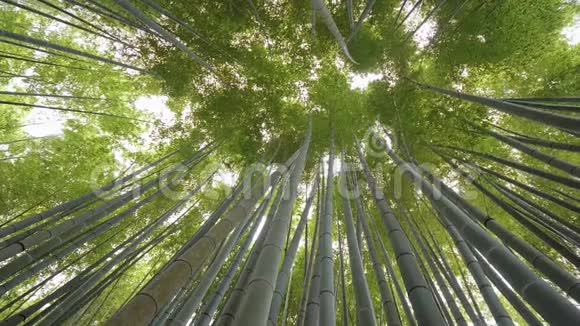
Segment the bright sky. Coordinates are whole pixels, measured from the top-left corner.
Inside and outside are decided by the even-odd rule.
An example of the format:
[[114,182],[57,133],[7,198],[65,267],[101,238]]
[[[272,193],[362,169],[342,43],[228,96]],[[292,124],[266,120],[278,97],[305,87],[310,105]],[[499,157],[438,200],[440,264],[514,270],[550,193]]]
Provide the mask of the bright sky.
[[413,36],[414,41],[415,41],[420,49],[422,49],[428,45],[435,34],[436,30],[436,25],[434,20],[431,18],[425,22],[421,27]]
[[135,104],[136,108],[144,112],[151,114],[155,119],[160,121],[167,125],[172,125],[176,120],[176,115],[169,109],[167,105],[168,97],[164,96],[142,96],[137,99],[134,104]]
[[[62,128],[64,124],[64,119],[62,119],[68,115],[55,111],[35,108],[30,111],[25,120],[25,123],[37,123],[42,122],[42,125],[35,125],[24,128],[26,132],[33,136],[42,136],[62,133]],[[168,99],[166,96],[144,96],[137,99],[134,104],[137,109],[152,115],[155,120],[159,120],[165,124],[172,125],[175,121],[175,114],[168,108],[166,103]]]
[[33,137],[40,137],[63,134],[62,133],[66,119],[62,119],[65,114],[56,111],[43,109],[33,108],[26,117],[24,124],[34,123],[35,124],[23,127],[24,131]]
[[363,90],[366,89],[371,82],[381,79],[384,75],[380,73],[370,73],[364,74],[348,73],[350,88],[353,89]]
[[[62,134],[62,130],[64,127],[64,117],[67,114],[60,112],[49,110],[34,108],[28,112],[28,114],[24,120],[23,124],[35,124],[33,125],[23,127],[23,130],[33,137],[39,137]],[[7,86],[7,90],[12,91],[16,91],[17,89],[26,88],[27,84],[23,78],[11,78]],[[24,71],[23,75],[33,75],[35,70],[31,68]]]
[[562,34],[570,45],[574,46],[580,43],[580,15],[576,15],[578,16],[575,16],[573,24],[563,29]]
[[[416,43],[419,49],[423,49],[424,47],[428,45],[431,39],[435,35],[436,29],[436,25],[433,18],[431,18],[425,22],[417,32],[413,35],[413,39]],[[408,18],[404,23],[404,28],[406,32],[411,32],[423,21],[424,17],[421,12],[420,8],[417,8],[410,14]],[[404,8],[401,19],[411,10],[415,3],[410,1],[406,1]]]
[[233,187],[236,183],[238,178],[238,174],[234,172],[225,170],[222,168],[216,174],[213,180],[213,184],[215,185],[219,183],[223,183],[230,187]]

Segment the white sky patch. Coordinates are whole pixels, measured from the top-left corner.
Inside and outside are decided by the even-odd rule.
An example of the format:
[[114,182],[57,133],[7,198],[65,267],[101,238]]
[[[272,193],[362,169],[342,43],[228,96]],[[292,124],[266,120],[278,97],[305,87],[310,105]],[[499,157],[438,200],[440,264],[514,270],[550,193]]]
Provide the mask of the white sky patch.
[[298,96],[298,101],[302,103],[308,103],[309,99],[309,96],[308,89],[303,81],[298,81],[294,83],[298,88],[299,93]]
[[464,85],[461,83],[453,83],[452,86],[455,90],[460,91],[460,92],[463,91]]
[[443,184],[447,185],[449,187],[454,191],[457,193],[460,193],[460,189],[459,180],[456,175],[451,174],[451,175],[446,176],[441,178]]
[[562,30],[562,34],[570,46],[574,46],[580,43],[580,15],[576,16],[575,15],[572,25],[571,25],[567,27]]
[[431,18],[424,23],[421,27],[413,36],[413,38],[417,45],[419,49],[423,49],[428,45],[435,34],[436,30],[436,22]]
[[[168,97],[166,96],[141,96],[133,103],[137,109],[150,115],[156,120],[166,125],[170,126],[174,124],[178,118],[174,112],[170,110],[167,105]],[[140,134],[139,138],[141,142],[138,147],[144,150],[148,150],[153,146],[162,143],[168,143],[172,140],[166,137],[160,138],[159,137],[158,129],[149,127]]]
[[[421,14],[420,16],[421,8],[422,4],[420,4],[409,16],[404,23],[404,26],[406,30],[413,30],[415,25],[416,26],[419,24],[422,19]],[[407,15],[412,10],[416,3],[417,2],[410,1],[406,1],[401,14],[400,19],[400,20],[404,19]]]
[[131,163],[127,158],[125,158],[122,151],[118,149],[113,149],[113,151],[112,152],[115,159],[122,167],[129,167]]
[[34,123],[36,124],[23,127],[24,131],[33,137],[40,137],[58,135],[62,135],[63,133],[64,125],[66,120],[58,120],[62,118],[62,114],[55,111],[36,108],[33,108],[25,118],[24,124],[29,124]]
[[63,273],[59,273],[45,284],[45,285],[41,287],[39,291],[35,292],[34,291],[32,297],[31,295],[31,300],[36,300],[34,299],[40,298],[47,294],[51,292],[55,289],[60,286],[70,278],[71,277],[67,277],[67,275]]
[[336,67],[340,70],[344,70],[345,66],[345,62],[341,57],[337,56],[334,62]]
[[139,151],[139,146],[136,146],[138,145],[134,143],[126,140],[120,140],[119,142],[123,147],[125,150],[130,152],[135,153]]
[[164,96],[142,96],[137,99],[134,104],[135,104],[136,108],[142,111],[153,115],[157,119],[161,121],[162,123],[170,125],[174,123],[176,119],[175,113],[172,112],[167,105],[168,97]]
[[[33,137],[41,137],[59,135],[63,134],[64,125],[66,121],[63,117],[64,113],[51,110],[36,108],[32,108],[25,117],[23,123],[26,124],[34,124],[23,127],[24,131]],[[6,87],[7,91],[16,91],[29,88],[25,78],[11,78]],[[29,67],[22,74],[26,76],[31,76],[35,75],[34,67]]]
[[356,89],[363,90],[367,88],[370,83],[374,81],[379,80],[384,77],[382,73],[370,73],[364,74],[350,73],[348,74],[349,80],[349,84],[351,89]]
[[313,61],[314,64],[312,69],[310,70],[309,75],[309,80],[313,81],[318,79],[318,71],[322,66],[321,64],[322,60],[317,58],[314,58]]
[[[6,87],[8,91],[14,91],[18,89],[23,89],[27,88],[26,78],[11,78],[9,82]],[[22,75],[28,75],[25,70],[25,73]]]
[[49,24],[45,26],[42,27],[33,23],[33,27],[35,24],[38,29],[42,28],[44,32],[49,33],[61,33],[65,27],[62,23],[54,21]]
[[[435,34],[436,30],[436,24],[432,17],[425,22],[417,32],[413,35],[413,39],[416,43],[419,49],[422,49],[426,47]],[[421,5],[412,12],[404,23],[404,29],[409,33],[415,30],[423,20],[425,17],[421,13]],[[415,4],[415,2],[407,1],[404,7],[401,19],[408,14]]]
[[491,113],[486,117],[494,124],[499,124],[500,120],[501,120],[502,116],[498,111],[491,111]]
[[266,128],[266,124],[264,123],[262,123],[260,130],[261,135],[264,142],[268,142],[272,139],[272,135]]
[[220,183],[226,184],[227,186],[231,187],[235,186],[236,182],[237,181],[239,176],[237,173],[230,171],[225,171],[219,170],[221,171],[218,171],[213,179],[213,184]]
[[[14,77],[15,78],[10,78],[9,82],[5,86],[8,91],[16,91],[20,89],[27,89],[28,87],[27,79],[26,78]],[[30,67],[26,69],[25,69],[22,75],[27,76],[31,76],[35,75],[35,72],[34,67]]]

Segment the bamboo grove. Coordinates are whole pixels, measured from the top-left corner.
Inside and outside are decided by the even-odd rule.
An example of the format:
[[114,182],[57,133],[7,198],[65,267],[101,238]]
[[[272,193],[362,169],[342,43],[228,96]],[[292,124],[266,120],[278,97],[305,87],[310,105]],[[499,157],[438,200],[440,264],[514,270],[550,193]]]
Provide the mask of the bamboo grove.
[[[572,325],[580,321],[580,104],[578,77],[580,45],[564,41],[561,31],[579,18],[576,4],[557,0],[294,1],[38,0],[0,0],[0,317],[2,325],[365,325]],[[352,80],[378,76],[360,88]],[[50,126],[59,126],[57,133],[33,134]],[[153,109],[155,99],[167,109]]]

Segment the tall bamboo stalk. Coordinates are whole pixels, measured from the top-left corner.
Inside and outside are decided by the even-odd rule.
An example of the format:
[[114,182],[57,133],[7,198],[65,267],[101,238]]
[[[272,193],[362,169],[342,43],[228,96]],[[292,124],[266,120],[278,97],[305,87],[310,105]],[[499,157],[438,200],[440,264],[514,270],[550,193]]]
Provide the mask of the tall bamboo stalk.
[[343,148],[342,153],[340,183],[342,190],[340,193],[342,198],[344,219],[346,228],[350,267],[355,292],[356,306],[356,318],[357,324],[373,326],[371,325],[376,325],[376,319],[373,305],[368,287],[363,264],[360,254],[361,251],[358,244],[355,227],[352,216],[352,211],[350,203],[350,192],[347,185],[347,176],[345,168],[347,163],[345,159],[345,153]]
[[540,313],[545,320],[552,323],[564,323],[568,320],[580,319],[580,311],[548,284],[525,265],[502,244],[488,234],[467,215],[442,194],[440,190],[434,187],[396,154],[392,150],[385,147],[387,153],[399,167],[403,169],[412,180],[420,183],[421,189],[427,196],[436,198],[447,211],[446,215],[453,224],[461,230],[469,243],[486,254],[494,265],[510,283],[517,292]]
[[397,219],[385,199],[381,189],[372,175],[370,169],[367,164],[357,139],[356,141],[356,147],[363,170],[376,205],[382,217],[383,223],[387,230],[389,235],[389,239],[395,251],[398,265],[405,283],[410,300],[414,310],[419,325],[444,325],[445,323],[434,299],[433,294],[420,270],[415,257],[412,251],[410,243]]
[[278,317],[280,308],[284,294],[288,287],[291,279],[291,274],[299,244],[305,227],[308,221],[308,217],[313,200],[319,185],[319,176],[318,173],[311,186],[311,193],[308,197],[292,239],[286,250],[283,262],[277,277],[275,290],[271,302],[268,320],[268,325],[277,325]]
[[353,189],[357,217],[361,224],[363,231],[375,274],[381,296],[382,307],[386,314],[386,321],[388,326],[397,325],[401,325],[400,317],[393,296],[392,292],[389,287],[376,250],[374,240],[367,219],[366,213],[361,202],[361,195],[356,178],[354,175],[351,181]]
[[319,245],[320,291],[319,295],[320,299],[319,322],[323,325],[336,325],[336,314],[334,284],[334,265],[332,241],[333,217],[333,190],[334,183],[333,179],[334,173],[334,131],[333,118],[331,113],[330,120],[330,140],[328,162],[328,166],[324,210],[324,214],[321,221]]
[[307,158],[308,148],[309,148],[312,128],[312,119],[309,118],[305,139],[300,150],[300,153],[290,174],[289,178],[289,198],[281,202],[266,239],[265,244],[256,262],[256,268],[253,272],[248,283],[245,295],[240,306],[239,314],[234,321],[234,325],[266,325],[268,318],[268,314],[274,291],[278,275],[277,269],[282,256],[283,246],[289,226],[295,201],[297,197],[298,188]]
[[[108,321],[108,325],[125,325],[133,323],[149,323],[157,313],[157,308],[168,302],[175,293],[187,280],[190,276],[198,274],[201,267],[215,249],[218,243],[225,238],[240,221],[247,211],[251,210],[259,198],[263,196],[266,189],[270,187],[269,179],[265,179],[261,185],[252,188],[249,196],[240,201],[215,225],[198,241],[156,275],[155,279],[151,282],[126,305],[122,308]],[[293,162],[293,156],[286,163]],[[280,175],[276,175],[274,182],[278,179]]]

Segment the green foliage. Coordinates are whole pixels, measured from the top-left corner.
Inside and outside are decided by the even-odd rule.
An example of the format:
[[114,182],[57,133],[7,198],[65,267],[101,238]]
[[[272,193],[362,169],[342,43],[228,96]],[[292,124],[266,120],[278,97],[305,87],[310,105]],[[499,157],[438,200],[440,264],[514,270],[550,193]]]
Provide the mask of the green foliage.
[[[332,119],[337,149],[344,147],[351,156],[354,137],[368,137],[371,130],[382,133],[382,127],[393,136],[393,146],[404,157],[406,145],[415,160],[424,163],[466,195],[477,192],[430,149],[431,145],[449,145],[493,154],[561,175],[559,171],[474,131],[467,123],[493,122],[525,135],[565,143],[575,143],[573,135],[415,87],[407,78],[489,97],[574,96],[579,94],[580,45],[569,45],[560,34],[579,12],[570,1],[534,0],[468,1],[461,11],[455,11],[463,1],[447,1],[433,18],[436,26],[435,35],[424,49],[405,37],[413,25],[394,28],[399,1],[378,1],[359,32],[347,45],[358,65],[349,62],[319,18],[312,33],[309,1],[254,1],[255,11],[248,1],[191,1],[155,0],[161,6],[188,24],[195,33],[135,0],[137,5],[217,70],[215,76],[172,45],[151,34],[68,2],[47,1],[75,13],[123,41],[115,42],[4,3],[0,4],[0,28],[51,42],[146,69],[151,74],[143,74],[89,59],[0,42],[0,55],[10,55],[17,59],[0,58],[0,91],[98,98],[102,100],[22,96],[0,94],[0,100],[120,115],[140,121],[88,114],[52,111],[0,103],[0,143],[32,137],[24,125],[40,123],[30,117],[39,116],[62,123],[62,131],[46,137],[0,146],[0,225],[26,210],[25,216],[42,211],[79,196],[177,149],[181,152],[166,165],[182,161],[203,145],[213,142],[218,148],[174,190],[191,190],[219,166],[221,172],[232,172],[236,177],[253,162],[285,162],[301,145],[310,114],[314,128],[303,182],[315,175],[321,157],[327,156]],[[147,280],[188,240],[231,190],[230,185],[215,178],[196,198],[196,205],[179,221],[176,230],[124,274],[105,301],[105,293],[98,296],[84,313],[74,316],[85,323],[94,312],[94,323],[103,323],[125,300],[143,278]],[[60,268],[78,259],[60,278],[71,278],[169,209],[178,199],[165,197],[154,200],[116,226],[31,278],[0,299],[2,306]],[[426,206],[418,200],[416,189],[401,180],[395,166],[382,155],[369,155],[368,162],[394,207],[405,207],[423,217],[447,256],[455,255],[446,233]],[[568,270],[574,270],[557,252],[526,230],[504,211],[479,194],[469,200]],[[558,190],[579,198],[580,192],[476,157],[458,155],[555,195]],[[305,267],[301,247],[292,274],[288,324],[296,324]],[[157,115],[137,109],[136,100],[149,97],[166,96],[168,109],[176,118],[170,123],[162,122]],[[368,253],[363,253],[364,266],[375,307],[380,307],[380,295]],[[343,2],[328,6],[343,36],[348,36],[350,31]],[[580,217],[554,203],[531,196],[545,208],[579,226]],[[383,75],[364,89],[353,88],[351,78],[366,73]],[[576,164],[580,163],[578,154],[543,148],[545,152]],[[30,6],[72,22],[85,24],[40,3]],[[372,225],[387,239],[371,200],[367,200]],[[98,1],[134,24],[135,20],[110,1]],[[355,303],[348,269],[347,286],[350,313],[355,316]],[[422,16],[438,2],[424,1]],[[355,2],[355,19],[360,14],[365,2]],[[308,228],[312,240],[315,223],[311,217]],[[300,213],[297,208],[292,220],[294,227]],[[454,272],[465,266],[452,262]],[[57,285],[45,286],[43,294]]]

